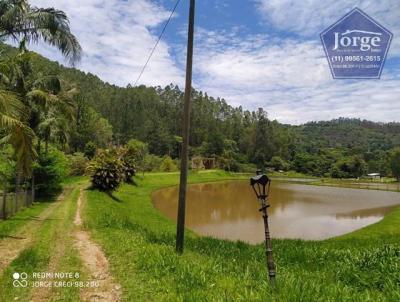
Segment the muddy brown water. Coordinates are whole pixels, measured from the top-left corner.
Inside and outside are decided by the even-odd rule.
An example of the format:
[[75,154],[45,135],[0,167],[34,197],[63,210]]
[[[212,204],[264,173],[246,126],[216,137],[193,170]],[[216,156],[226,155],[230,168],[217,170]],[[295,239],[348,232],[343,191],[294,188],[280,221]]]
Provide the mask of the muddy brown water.
[[[317,186],[274,181],[271,187],[269,212],[271,235],[276,238],[283,238],[321,240],[350,232],[379,221],[389,212],[400,206],[400,194],[392,192]],[[252,243],[261,243],[264,239],[264,232],[263,221],[259,210],[259,205],[248,182],[235,181],[230,182],[189,185],[188,190],[186,212],[186,226],[197,233],[218,238],[233,240],[240,240]],[[172,187],[163,189],[153,193],[153,203],[156,208],[170,218],[176,220],[178,194],[178,187]]]

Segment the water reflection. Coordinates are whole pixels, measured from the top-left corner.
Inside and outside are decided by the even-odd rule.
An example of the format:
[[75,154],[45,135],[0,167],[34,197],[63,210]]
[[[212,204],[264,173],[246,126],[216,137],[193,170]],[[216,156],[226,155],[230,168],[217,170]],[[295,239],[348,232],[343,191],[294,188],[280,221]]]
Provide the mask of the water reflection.
[[[272,237],[280,238],[324,239],[346,233],[379,221],[384,215],[400,204],[400,197],[399,193],[355,189],[313,186],[273,181],[270,194],[270,224]],[[264,241],[263,224],[259,210],[259,206],[248,182],[226,182],[224,183],[189,185],[186,218],[186,223],[189,228],[200,234],[213,236],[219,238],[234,240],[238,239],[252,243],[258,243]],[[172,219],[176,219],[178,192],[178,188],[174,187],[158,191],[153,194],[153,202],[156,208]]]

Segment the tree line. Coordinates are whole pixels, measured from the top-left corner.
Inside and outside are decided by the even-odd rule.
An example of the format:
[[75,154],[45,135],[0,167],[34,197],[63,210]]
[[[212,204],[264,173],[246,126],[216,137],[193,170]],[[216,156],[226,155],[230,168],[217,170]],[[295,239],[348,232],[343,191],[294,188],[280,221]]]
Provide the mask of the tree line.
[[[120,87],[104,82],[94,75],[53,62],[27,49],[27,43],[41,39],[57,47],[70,62],[78,62],[81,50],[80,45],[69,29],[67,16],[62,11],[32,7],[25,1],[0,1],[0,36],[3,40],[10,36],[18,42],[19,48],[14,48],[4,44],[0,44],[0,109],[2,157],[16,163],[16,171],[29,176],[35,165],[40,163],[54,149],[74,157],[78,163],[95,156],[98,150],[135,143],[143,144],[146,155],[136,165],[148,170],[163,168],[175,171],[179,165],[181,138],[181,119],[183,92],[178,86],[172,84],[166,87]],[[215,98],[202,91],[193,90],[190,141],[190,157],[215,158],[219,167],[231,171],[250,171],[257,167],[274,169],[280,171],[292,170],[311,175],[343,178],[363,176],[367,173],[379,173],[383,176],[399,176],[400,123],[376,123],[364,120],[342,118],[324,122],[311,122],[299,126],[285,125],[269,118],[266,110],[262,108],[253,111],[231,106],[222,98]]]
[[[385,177],[393,174],[391,160],[396,152],[396,147],[400,146],[400,123],[377,123],[364,120],[342,118],[330,121],[318,122],[311,122],[298,126],[286,125],[270,119],[263,108],[253,111],[231,106],[223,98],[215,98],[201,91],[194,90],[192,96],[191,132],[190,136],[191,156],[213,157],[217,159],[221,167],[236,171],[246,168],[247,163],[260,167],[269,167],[279,170],[293,170],[303,173],[317,176],[348,177],[357,177],[370,173],[379,173]],[[62,135],[56,131],[47,135],[47,140],[67,153],[84,152],[86,147],[103,148],[112,145],[124,145],[132,138],[146,143],[149,153],[159,157],[169,156],[173,159],[179,159],[181,136],[181,114],[183,91],[177,86],[172,84],[166,87],[120,87],[101,81],[97,76],[52,62],[35,53],[29,52],[31,68],[34,74],[53,79],[58,78],[74,108],[72,122],[59,128],[67,132]],[[16,50],[2,44],[2,51],[13,54]]]
[[[345,177],[357,177],[370,173],[379,173],[383,176],[393,175],[391,160],[397,155],[396,147],[400,146],[400,123],[379,123],[357,119],[340,118],[335,120],[322,122],[310,122],[299,126],[285,125],[269,118],[266,110],[261,108],[253,111],[231,106],[222,98],[215,98],[202,91],[193,90],[190,138],[190,155],[217,158],[221,167],[233,170],[245,169],[247,164],[260,167],[271,167],[277,170],[293,170],[307,174],[319,176]],[[80,109],[99,114],[98,118],[105,118],[104,122],[91,124],[104,126],[95,128],[107,135],[95,135],[95,131],[85,131],[91,127],[77,127],[77,135],[81,140],[71,139],[71,147],[74,152],[81,150],[86,142],[90,140],[100,147],[108,143],[122,145],[133,139],[139,140],[147,144],[149,152],[157,156],[169,156],[174,159],[179,158],[181,138],[181,120],[183,89],[173,84],[165,87],[120,87],[101,81],[97,76],[71,68],[67,68],[38,56],[36,60],[41,72],[48,70],[70,82],[76,83],[79,94],[76,101]],[[77,119],[78,123],[90,123],[90,118]]]

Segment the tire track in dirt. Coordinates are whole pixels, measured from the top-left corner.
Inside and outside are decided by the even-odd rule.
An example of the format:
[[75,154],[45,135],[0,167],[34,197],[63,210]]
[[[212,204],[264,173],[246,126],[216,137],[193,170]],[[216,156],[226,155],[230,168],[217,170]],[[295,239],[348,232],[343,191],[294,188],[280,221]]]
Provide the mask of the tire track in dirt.
[[61,203],[65,196],[71,190],[68,188],[63,191],[63,192],[57,199],[57,200],[49,205],[38,217],[27,223],[23,226],[11,237],[0,240],[0,275],[2,275],[5,268],[8,267],[11,262],[18,257],[20,253],[34,242],[35,238],[35,233],[45,220],[49,218],[53,214],[55,210]]
[[74,223],[77,227],[74,233],[75,245],[78,251],[82,261],[93,281],[98,282],[99,286],[91,288],[84,288],[81,293],[81,300],[86,301],[99,301],[116,302],[121,301],[122,291],[121,287],[109,273],[109,265],[108,261],[99,245],[98,245],[91,240],[89,232],[85,231],[83,228],[82,218],[81,213],[83,205],[84,195],[82,188],[80,194],[78,201],[76,215],[74,221]]

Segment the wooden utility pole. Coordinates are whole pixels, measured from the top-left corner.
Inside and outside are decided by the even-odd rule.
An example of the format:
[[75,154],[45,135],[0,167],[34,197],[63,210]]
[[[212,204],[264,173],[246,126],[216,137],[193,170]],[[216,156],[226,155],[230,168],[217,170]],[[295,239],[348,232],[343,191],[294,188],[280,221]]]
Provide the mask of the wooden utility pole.
[[183,139],[181,157],[181,170],[180,175],[179,198],[178,205],[177,224],[176,247],[177,253],[182,254],[184,246],[185,211],[186,205],[187,176],[188,172],[188,158],[189,140],[190,118],[192,83],[193,48],[194,34],[195,4],[195,0],[190,0],[188,36],[187,55],[186,75],[183,116]]

